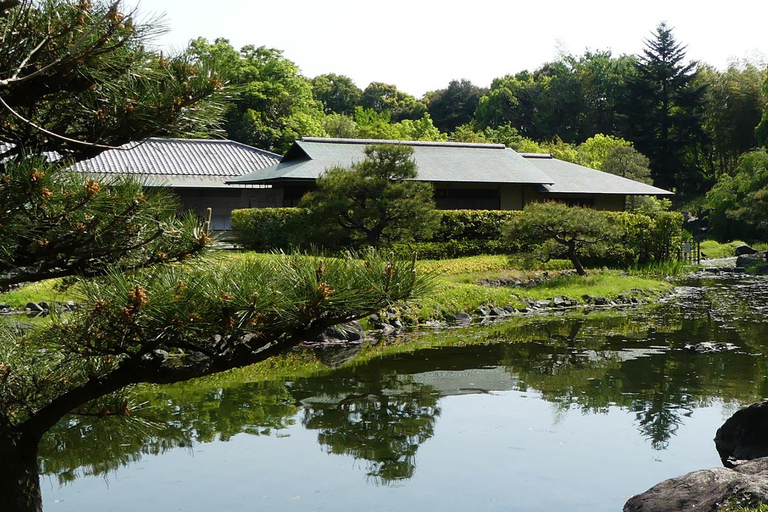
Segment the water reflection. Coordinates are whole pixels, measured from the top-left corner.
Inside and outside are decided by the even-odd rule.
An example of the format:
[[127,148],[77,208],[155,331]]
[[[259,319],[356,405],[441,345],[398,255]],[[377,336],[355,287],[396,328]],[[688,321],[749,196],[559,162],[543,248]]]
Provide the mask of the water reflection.
[[[443,397],[508,390],[535,391],[560,412],[576,409],[586,414],[603,414],[616,407],[634,413],[637,430],[656,450],[663,450],[694,410],[718,400],[736,405],[761,399],[768,389],[764,341],[768,332],[766,313],[768,288],[762,277],[735,281],[699,276],[673,300],[656,308],[606,313],[577,314],[558,318],[537,318],[477,328],[420,334],[453,340],[449,347],[431,348],[337,368],[324,375],[278,382],[221,384],[217,379],[142,390],[138,399],[152,404],[140,410],[130,422],[107,418],[71,417],[51,431],[41,447],[42,471],[66,482],[80,475],[100,475],[148,454],[159,454],[170,448],[226,439],[243,432],[257,435],[272,434],[298,421],[304,428],[317,432],[317,440],[326,452],[364,461],[368,480],[377,485],[391,484],[414,476],[418,448],[435,435]],[[731,343],[737,349],[710,353],[694,353],[684,347],[697,342]]]
[[436,418],[441,413],[437,404],[440,396],[432,387],[413,381],[409,376],[392,373],[367,374],[365,378],[356,378],[356,373],[322,382],[306,380],[293,387],[292,392],[302,403],[302,425],[308,429],[318,430],[318,442],[325,447],[328,453],[349,455],[358,460],[366,460],[368,477],[374,484],[385,485],[412,477],[416,467],[416,454],[418,447],[433,435]]

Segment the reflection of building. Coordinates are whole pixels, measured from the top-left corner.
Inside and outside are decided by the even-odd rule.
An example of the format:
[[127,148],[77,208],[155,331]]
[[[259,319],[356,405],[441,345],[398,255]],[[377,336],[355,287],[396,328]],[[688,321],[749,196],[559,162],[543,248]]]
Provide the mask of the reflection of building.
[[347,167],[365,158],[364,149],[367,144],[387,142],[412,146],[418,170],[417,180],[433,183],[437,209],[463,209],[514,210],[521,209],[530,202],[549,199],[606,210],[623,210],[626,196],[670,196],[671,192],[631,180],[553,158],[549,155],[520,154],[499,144],[484,144],[313,138],[304,138],[295,142],[278,163],[227,181],[234,185],[272,185],[272,193],[263,195],[263,202],[275,207],[295,206],[303,194],[314,186],[316,179],[325,171],[334,167]]
[[270,194],[276,192],[243,185],[226,185],[226,181],[277,163],[280,159],[279,155],[236,142],[226,140],[178,139],[151,138],[140,144],[130,143],[119,149],[108,150],[89,160],[80,162],[73,166],[75,170],[105,177],[116,176],[130,176],[140,180],[146,187],[168,187],[180,198],[182,209],[204,214],[208,208],[212,208],[212,229],[217,230],[229,229],[231,225],[230,216],[233,209],[265,206],[271,204]]

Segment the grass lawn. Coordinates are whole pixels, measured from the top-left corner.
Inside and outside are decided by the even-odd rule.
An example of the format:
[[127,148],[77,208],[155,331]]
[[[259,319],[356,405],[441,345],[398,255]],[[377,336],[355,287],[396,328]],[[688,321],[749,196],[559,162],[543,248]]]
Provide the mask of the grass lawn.
[[[410,313],[420,321],[436,318],[443,318],[459,311],[474,312],[478,307],[491,305],[500,307],[509,306],[521,308],[526,306],[526,300],[537,301],[561,297],[580,299],[585,295],[614,299],[621,295],[642,298],[660,296],[670,290],[671,285],[663,279],[630,274],[616,270],[589,270],[588,276],[578,276],[570,273],[563,275],[563,270],[571,266],[567,262],[553,261],[536,271],[513,268],[507,256],[478,256],[451,260],[429,261],[419,262],[419,268],[433,275],[435,286],[432,293],[416,301],[410,308]],[[511,282],[516,280],[525,283],[536,283],[522,286],[489,286],[482,283],[489,281]]]

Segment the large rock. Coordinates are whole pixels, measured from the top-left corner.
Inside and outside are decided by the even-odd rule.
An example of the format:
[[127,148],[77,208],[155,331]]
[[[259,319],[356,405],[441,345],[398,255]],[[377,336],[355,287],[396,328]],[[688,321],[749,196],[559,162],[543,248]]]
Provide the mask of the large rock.
[[755,249],[750,246],[745,244],[742,244],[735,247],[735,254],[738,256],[742,255],[757,254],[758,250]]
[[359,321],[355,321],[336,325],[328,328],[312,341],[323,342],[337,343],[342,342],[354,342],[362,340],[364,336],[364,330]]
[[768,401],[751,405],[734,413],[717,431],[714,439],[716,448],[724,465],[728,467],[734,467],[742,461],[755,459],[768,456]]
[[766,257],[765,253],[757,253],[753,254],[743,254],[738,256],[736,262],[736,267],[744,267],[758,265],[766,262]]
[[715,512],[721,509],[722,505],[733,503],[742,506],[756,506],[768,502],[768,458],[760,458],[746,463],[734,469],[720,468],[701,470],[664,481],[645,492],[629,499],[624,506],[624,512],[667,512],[684,511]]

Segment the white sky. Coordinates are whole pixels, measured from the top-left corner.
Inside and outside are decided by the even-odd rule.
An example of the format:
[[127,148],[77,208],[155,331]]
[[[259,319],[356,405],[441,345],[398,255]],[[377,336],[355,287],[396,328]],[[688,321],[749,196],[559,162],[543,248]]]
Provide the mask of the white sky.
[[227,37],[236,49],[248,44],[279,49],[310,78],[327,72],[350,76],[361,89],[373,81],[389,83],[419,98],[427,91],[446,87],[450,80],[465,78],[480,86],[489,86],[492,79],[527,69],[531,71],[556,58],[560,48],[578,56],[588,48],[594,50],[610,49],[614,55],[640,53],[644,41],[662,20],[672,26],[677,40],[688,46],[688,57],[725,69],[732,58],[748,58],[764,63],[768,54],[768,0],[733,0],[729,2],[706,0],[649,0],[630,2],[599,0],[479,0],[459,2],[451,0],[384,0],[372,1],[332,0],[212,1],[190,0],[140,0],[139,17],[165,12],[169,32],[156,41],[164,48],[182,50],[190,39],[202,36],[212,41],[218,37]]

